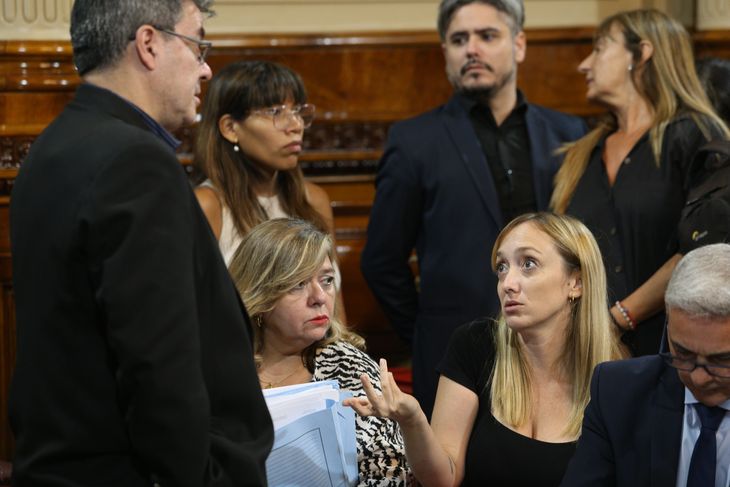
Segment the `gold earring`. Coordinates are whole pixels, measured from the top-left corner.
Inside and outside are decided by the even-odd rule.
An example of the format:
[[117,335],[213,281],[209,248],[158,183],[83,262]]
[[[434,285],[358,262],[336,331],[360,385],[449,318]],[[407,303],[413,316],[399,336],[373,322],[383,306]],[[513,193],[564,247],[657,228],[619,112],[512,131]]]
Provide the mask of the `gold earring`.
[[258,328],[261,329],[262,325],[262,316],[260,315],[258,315],[255,317],[255,321]]

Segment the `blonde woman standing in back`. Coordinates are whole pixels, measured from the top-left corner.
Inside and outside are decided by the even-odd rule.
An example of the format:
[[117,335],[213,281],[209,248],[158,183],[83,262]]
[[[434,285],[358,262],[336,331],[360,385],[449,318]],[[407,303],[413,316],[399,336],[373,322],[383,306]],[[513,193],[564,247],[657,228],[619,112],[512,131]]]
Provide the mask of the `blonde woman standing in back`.
[[588,100],[607,107],[609,113],[592,132],[568,146],[563,164],[556,177],[551,206],[555,212],[575,215],[593,232],[601,249],[607,273],[610,310],[614,321],[624,334],[623,338],[635,355],[658,353],[664,323],[663,296],[670,275],[680,256],[677,252],[677,223],[686,198],[685,173],[697,150],[710,139],[729,136],[727,128],[713,110],[696,75],[689,35],[679,22],[656,10],[648,9],[618,13],[604,20],[595,34],[594,50],[578,67],[586,76]]

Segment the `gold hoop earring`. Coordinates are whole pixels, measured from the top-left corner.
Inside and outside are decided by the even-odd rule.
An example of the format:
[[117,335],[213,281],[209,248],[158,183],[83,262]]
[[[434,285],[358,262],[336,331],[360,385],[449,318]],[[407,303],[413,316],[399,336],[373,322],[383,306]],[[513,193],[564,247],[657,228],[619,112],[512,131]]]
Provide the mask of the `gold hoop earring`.
[[262,327],[262,321],[263,323],[262,317],[261,315],[257,315],[255,318],[256,325],[260,330]]

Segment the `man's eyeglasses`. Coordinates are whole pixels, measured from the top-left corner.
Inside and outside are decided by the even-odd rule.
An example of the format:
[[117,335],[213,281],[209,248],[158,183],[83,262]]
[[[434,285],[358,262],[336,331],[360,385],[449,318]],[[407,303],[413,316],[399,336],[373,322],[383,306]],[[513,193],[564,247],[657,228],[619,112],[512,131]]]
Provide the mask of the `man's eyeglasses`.
[[712,376],[724,379],[730,379],[730,365],[709,364],[709,363],[700,364],[693,360],[688,359],[684,359],[674,356],[669,353],[660,353],[659,355],[662,357],[666,364],[676,369],[687,372],[691,372],[699,367],[704,368],[707,373]]
[[184,35],[168,29],[166,29],[156,25],[151,25],[154,29],[169,35],[177,37],[196,45],[197,52],[195,49],[191,49],[197,57],[200,64],[204,64],[207,56],[212,46],[212,42],[198,39]]
[[315,106],[311,104],[295,105],[291,109],[284,105],[261,109],[253,110],[250,113],[272,118],[273,124],[275,128],[282,131],[290,129],[294,122],[300,123],[304,129],[310,127],[313,121],[315,112]]

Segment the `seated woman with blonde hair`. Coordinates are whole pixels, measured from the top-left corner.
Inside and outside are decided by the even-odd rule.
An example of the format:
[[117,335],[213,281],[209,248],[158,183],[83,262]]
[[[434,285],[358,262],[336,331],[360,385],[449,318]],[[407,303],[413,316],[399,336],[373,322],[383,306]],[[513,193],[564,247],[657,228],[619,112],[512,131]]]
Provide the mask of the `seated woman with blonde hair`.
[[453,334],[445,357],[437,368],[441,374],[430,426],[415,398],[400,391],[381,359],[382,395],[370,386],[368,377],[361,377],[368,398],[345,400],[360,414],[392,418],[400,424],[405,443],[408,460],[418,481],[424,486],[558,486],[575,448],[584,410],[589,400],[589,383],[594,368],[598,363],[622,357],[606,304],[606,276],[596,241],[584,225],[574,218],[546,213],[529,213],[512,220],[497,237],[492,254],[492,266],[498,277],[497,291],[501,306],[501,316],[497,322],[485,319],[463,325]]
[[[233,256],[229,270],[254,322],[254,353],[261,385],[263,389],[326,380],[337,380],[341,389],[352,391],[355,397],[365,396],[359,377],[365,375],[376,390],[380,390],[380,377],[377,365],[364,351],[364,340],[341,324],[335,316],[335,297],[339,283],[335,276],[335,250],[330,235],[304,220],[284,218],[271,220],[257,225],[247,234]],[[358,417],[356,421],[357,451],[360,485],[385,486],[408,485],[410,471],[405,458],[403,441],[397,423],[387,419]]]

